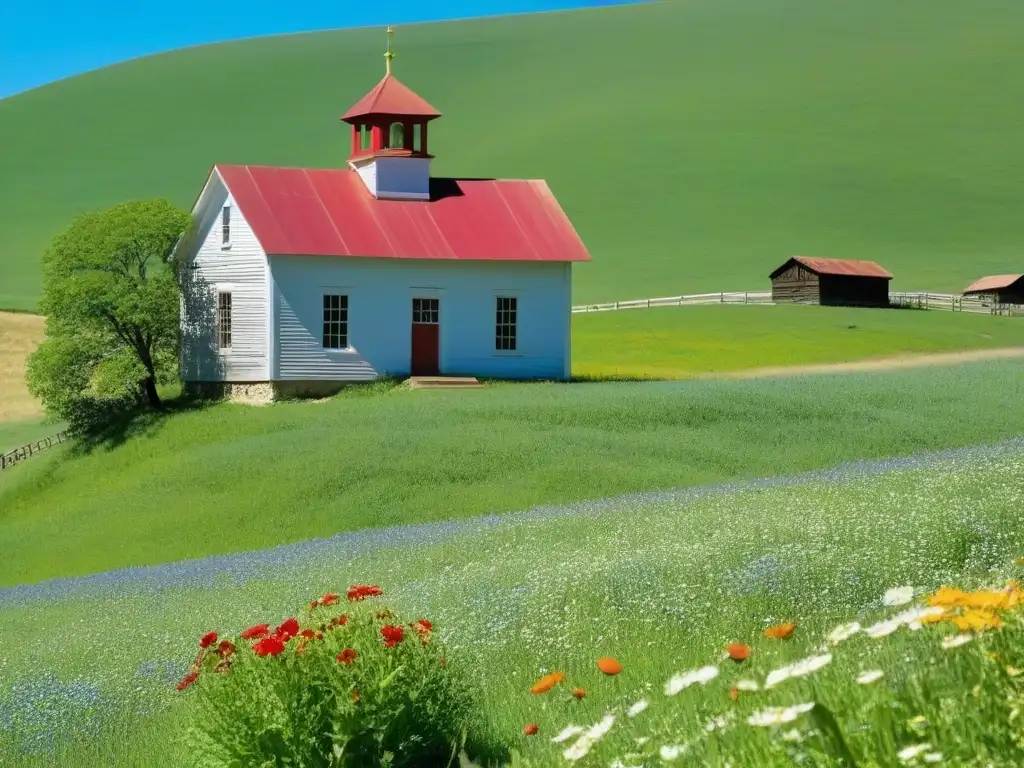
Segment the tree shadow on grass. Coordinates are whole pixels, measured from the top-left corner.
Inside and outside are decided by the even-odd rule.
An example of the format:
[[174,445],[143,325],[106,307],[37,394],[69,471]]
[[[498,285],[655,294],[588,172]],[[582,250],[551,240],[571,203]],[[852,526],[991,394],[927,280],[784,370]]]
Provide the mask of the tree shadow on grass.
[[163,409],[141,408],[123,400],[95,400],[82,405],[81,412],[75,419],[73,430],[75,438],[71,450],[73,454],[87,454],[100,449],[111,450],[135,438],[153,434],[169,419],[179,414],[201,410],[213,405],[214,401],[197,397],[183,395],[164,402]]

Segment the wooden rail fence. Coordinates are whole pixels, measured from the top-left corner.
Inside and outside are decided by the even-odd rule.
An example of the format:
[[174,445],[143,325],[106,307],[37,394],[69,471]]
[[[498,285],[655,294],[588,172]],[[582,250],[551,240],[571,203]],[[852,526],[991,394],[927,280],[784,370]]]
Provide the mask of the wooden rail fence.
[[26,445],[4,454],[0,454],[0,470],[6,469],[21,461],[29,458],[48,448],[68,441],[71,436],[67,429],[54,435]]
[[[752,304],[773,305],[771,291],[747,291],[743,292],[723,292],[665,297],[572,306],[572,313],[600,312],[627,309],[678,306],[690,306],[714,304]],[[953,311],[1010,316],[1024,316],[1024,305],[1001,304],[986,297],[924,292],[890,292],[890,302],[895,306],[944,311]]]

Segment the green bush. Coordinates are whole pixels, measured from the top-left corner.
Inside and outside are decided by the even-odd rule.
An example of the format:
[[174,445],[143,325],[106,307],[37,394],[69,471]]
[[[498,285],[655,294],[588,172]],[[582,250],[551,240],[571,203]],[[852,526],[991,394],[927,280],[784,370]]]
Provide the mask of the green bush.
[[461,751],[484,754],[482,734],[486,728],[472,690],[458,670],[449,665],[427,619],[403,624],[391,611],[364,598],[379,596],[380,588],[356,584],[348,592],[350,606],[337,606],[342,598],[330,592],[312,603],[301,622],[292,616],[275,628],[259,624],[242,632],[237,639],[222,639],[213,631],[202,637],[197,658],[178,688],[196,696],[195,709],[185,738],[198,766],[441,766],[455,763]]

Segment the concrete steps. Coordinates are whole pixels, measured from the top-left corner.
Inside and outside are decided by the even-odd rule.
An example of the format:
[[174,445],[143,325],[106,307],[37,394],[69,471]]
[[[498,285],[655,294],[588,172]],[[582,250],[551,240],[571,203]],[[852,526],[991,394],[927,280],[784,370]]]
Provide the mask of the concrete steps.
[[415,376],[409,378],[406,383],[410,389],[470,389],[483,388],[483,384],[473,377],[422,376]]

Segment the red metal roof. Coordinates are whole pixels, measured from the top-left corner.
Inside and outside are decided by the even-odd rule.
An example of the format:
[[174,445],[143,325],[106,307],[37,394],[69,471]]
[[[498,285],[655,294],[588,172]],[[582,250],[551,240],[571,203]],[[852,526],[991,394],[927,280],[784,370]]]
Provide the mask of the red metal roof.
[[1024,278],[1024,274],[1006,274],[1008,275],[987,276],[976,281],[965,289],[963,293],[975,293],[991,291],[996,291],[1010,287],[1016,282]]
[[340,120],[351,121],[357,118],[375,114],[382,115],[396,115],[432,118],[440,117],[440,113],[430,104],[390,74],[386,74],[382,80],[343,115]]
[[266,253],[273,255],[349,256],[382,258],[490,260],[564,262],[590,261],[589,254],[569,220],[544,181],[431,179],[431,201],[378,200],[371,195],[356,172],[348,169],[311,169],[217,164],[215,169],[220,175]]
[[818,274],[870,277],[875,277],[892,279],[893,275],[873,261],[821,258],[814,257],[794,256],[792,258]]

